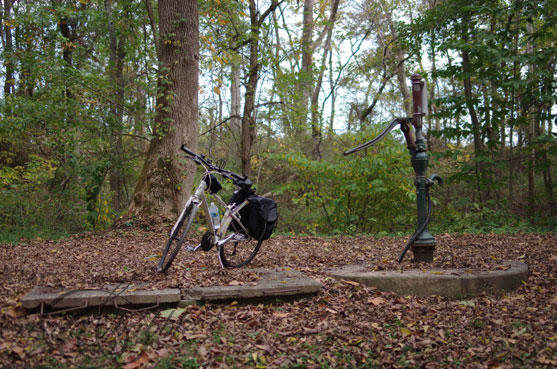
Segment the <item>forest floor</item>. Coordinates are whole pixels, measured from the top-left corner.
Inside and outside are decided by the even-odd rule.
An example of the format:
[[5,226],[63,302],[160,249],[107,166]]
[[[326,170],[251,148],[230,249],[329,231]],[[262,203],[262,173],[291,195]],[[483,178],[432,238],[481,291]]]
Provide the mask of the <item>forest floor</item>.
[[[400,265],[395,261],[406,242],[406,237],[296,237],[276,236],[265,242],[250,268],[291,267],[320,282],[323,290],[312,298],[268,304],[215,304],[191,305],[170,319],[158,310],[132,313],[53,315],[28,314],[20,306],[20,298],[37,285],[70,289],[99,288],[111,283],[145,283],[152,288],[233,285],[251,282],[259,276],[245,270],[222,270],[215,251],[192,254],[180,253],[167,274],[156,274],[155,266],[167,233],[167,228],[143,226],[95,233],[86,233],[57,241],[38,240],[13,246],[0,245],[0,367],[42,367],[46,368],[97,367],[145,368],[252,367],[325,368],[329,367],[518,368],[557,367],[557,234],[471,235],[436,234],[438,244],[433,265],[416,265],[407,260]],[[331,270],[347,264],[370,263],[377,269],[449,267],[490,270],[507,260],[521,260],[530,268],[530,279],[516,290],[497,296],[481,296],[462,300],[439,297],[400,296],[351,282],[335,280],[328,275]]]

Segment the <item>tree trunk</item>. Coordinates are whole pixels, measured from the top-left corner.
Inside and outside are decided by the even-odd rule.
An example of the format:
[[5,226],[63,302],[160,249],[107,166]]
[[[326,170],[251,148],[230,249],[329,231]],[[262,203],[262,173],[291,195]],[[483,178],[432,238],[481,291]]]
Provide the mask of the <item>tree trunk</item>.
[[[299,107],[298,112],[300,117],[298,124],[305,131],[308,117],[308,106],[312,92],[313,84],[313,53],[314,49],[312,44],[313,32],[313,22],[314,0],[305,0],[303,10],[302,39],[301,38],[302,54],[302,63],[300,73],[301,98],[299,100]],[[317,134],[315,129],[312,124],[312,137]]]
[[315,161],[321,159],[320,146],[322,139],[322,125],[320,120],[319,107],[319,93],[321,89],[328,56],[331,52],[332,33],[340,0],[331,0],[331,10],[328,23],[325,30],[327,35],[326,41],[324,45],[320,71],[311,97],[311,115],[312,137],[313,144],[312,147],[312,157]]
[[251,173],[251,148],[256,136],[255,100],[260,66],[258,58],[260,27],[267,16],[273,12],[282,1],[273,0],[269,7],[264,13],[260,14],[255,0],[250,0],[250,21],[251,27],[249,44],[250,50],[249,56],[248,77],[248,81],[246,87],[244,106],[244,110],[241,123],[241,151],[242,173],[248,177]]
[[[403,97],[403,107],[408,117],[411,117],[413,113],[412,102],[412,98],[410,93],[408,89],[408,85],[405,66],[405,61],[404,52],[401,47],[397,44],[394,51],[396,55],[395,60],[397,64],[396,74],[399,87],[401,93]],[[398,33],[392,20],[390,11],[385,12],[385,17],[388,23],[391,34],[393,40],[398,40]]]
[[[125,87],[125,82],[123,76],[124,60],[126,55],[125,48],[125,34],[122,29],[118,38],[114,23],[113,4],[113,0],[105,0],[105,10],[107,14],[110,52],[108,73],[114,86],[113,91],[114,100],[111,106],[110,115],[108,119],[110,134],[111,158],[111,164],[109,175],[110,189],[113,194],[112,201],[112,207],[117,212],[121,211],[126,200],[124,191],[123,154],[122,130]],[[126,8],[124,17],[128,16]]]
[[[472,125],[474,148],[474,152],[476,159],[482,155],[483,147],[481,135],[481,127],[473,101],[471,80],[470,76],[471,70],[469,53],[467,49],[463,49],[462,52],[462,67],[464,76],[463,81],[466,104]],[[482,203],[486,198],[482,188],[483,166],[478,162],[475,163],[478,185],[478,194]],[[470,15],[465,15],[463,19],[463,27],[462,38],[465,43],[469,42]]]
[[240,113],[241,103],[240,105],[241,80],[240,65],[233,64],[231,74],[231,85],[230,89],[231,99],[231,109],[230,107],[231,115],[231,127],[234,133],[240,132],[240,123],[241,125]]
[[[191,190],[195,171],[195,164],[189,161],[184,165],[179,153],[180,144],[184,144],[193,150],[197,150],[199,33],[197,0],[159,0],[158,6],[160,43],[158,80],[157,109],[153,130],[154,136],[150,143],[145,162],[129,210],[130,214],[160,214],[166,216],[174,216],[184,203]],[[184,170],[186,175],[184,180]]]
[[256,135],[255,108],[255,97],[258,79],[258,75],[260,66],[258,62],[259,27],[255,27],[257,16],[254,0],[250,1],[250,14],[252,21],[252,28],[250,38],[249,72],[245,95],[244,108],[241,124],[241,151],[242,173],[248,177],[251,173],[251,148]]
[[[529,119],[528,124],[527,139],[529,148],[528,153],[529,151],[528,176],[528,216],[532,219],[535,213],[535,181],[534,172],[536,152],[534,146],[536,123],[536,102],[531,102]],[[529,56],[533,56],[534,47],[531,40],[527,43],[527,52]],[[534,33],[533,24],[529,22],[527,25],[527,32],[531,35]],[[534,66],[531,62],[528,66],[528,72],[532,77],[534,73]]]
[[[65,17],[59,20],[59,28],[60,32],[64,39],[61,44],[62,50],[62,56],[65,63],[65,68],[71,68],[73,64],[73,56],[74,42],[76,39],[76,34],[74,22],[73,20]],[[70,87],[66,85],[65,93],[65,97],[69,99],[73,98],[73,94]]]
[[11,12],[14,0],[4,0],[3,18],[2,19],[3,28],[4,54],[5,54],[4,61],[5,76],[4,83],[4,97],[14,93],[14,89],[15,83],[14,78],[15,68],[11,59],[13,56],[13,47],[12,28],[13,24],[11,22]]

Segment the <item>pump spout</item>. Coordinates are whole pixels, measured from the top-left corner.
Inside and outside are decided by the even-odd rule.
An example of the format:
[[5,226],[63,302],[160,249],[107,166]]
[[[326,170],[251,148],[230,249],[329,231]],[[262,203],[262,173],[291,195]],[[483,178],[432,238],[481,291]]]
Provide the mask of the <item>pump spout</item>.
[[443,184],[443,180],[441,176],[437,174],[432,174],[429,179],[431,182],[436,181],[437,181],[438,184]]
[[383,132],[373,139],[365,143],[344,152],[344,156],[346,156],[358,151],[362,150],[371,146],[382,140],[389,132],[393,130],[396,126],[402,122],[407,120],[407,118],[395,118]]

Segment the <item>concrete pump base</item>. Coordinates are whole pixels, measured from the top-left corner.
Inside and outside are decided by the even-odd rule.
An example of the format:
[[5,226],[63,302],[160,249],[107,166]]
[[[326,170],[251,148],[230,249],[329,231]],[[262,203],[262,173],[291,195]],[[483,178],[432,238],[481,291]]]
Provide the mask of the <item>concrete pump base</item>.
[[357,265],[349,265],[331,272],[333,278],[355,281],[367,286],[372,286],[384,291],[394,292],[401,295],[415,295],[420,296],[435,295],[460,298],[479,295],[485,293],[490,295],[512,290],[528,279],[528,266],[520,261],[510,261],[501,264],[492,270],[482,271],[462,269],[412,269],[400,271],[372,271],[371,266]]

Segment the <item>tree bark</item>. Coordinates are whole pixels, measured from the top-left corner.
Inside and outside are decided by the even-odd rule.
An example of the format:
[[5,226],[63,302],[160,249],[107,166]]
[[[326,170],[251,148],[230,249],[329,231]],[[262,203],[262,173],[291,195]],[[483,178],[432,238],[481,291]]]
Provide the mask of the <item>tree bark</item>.
[[[117,212],[121,211],[123,206],[126,201],[124,192],[123,153],[124,149],[122,139],[123,110],[125,91],[125,82],[123,76],[123,71],[126,53],[125,50],[125,34],[122,29],[118,38],[114,23],[113,0],[105,0],[105,10],[107,14],[108,24],[108,33],[110,44],[109,71],[108,73],[114,85],[113,90],[115,99],[111,105],[110,114],[108,119],[109,123],[111,154],[111,166],[109,172],[110,189],[113,194],[112,201],[112,207]],[[126,9],[123,13],[128,13]]]
[[[299,107],[299,116],[300,116],[298,124],[302,130],[307,129],[308,109],[308,104],[310,104],[310,97],[312,93],[313,83],[313,54],[314,48],[312,44],[313,32],[314,27],[313,22],[314,0],[305,0],[303,10],[302,37],[301,41],[302,53],[302,61],[300,73],[300,77],[301,97],[298,103]],[[316,135],[312,125],[312,136]]]
[[[534,172],[536,153],[534,146],[536,123],[536,103],[532,101],[530,108],[528,123],[527,139],[528,141],[529,150],[528,177],[528,214],[532,221],[535,213],[535,179]],[[534,48],[532,41],[529,41],[527,45],[527,51],[530,56],[533,56]],[[527,25],[527,32],[531,35],[534,33],[533,24],[529,22]],[[531,62],[528,66],[528,71],[531,76],[536,71],[534,66]]]
[[[463,81],[466,104],[469,114],[472,126],[474,146],[474,153],[476,158],[481,156],[483,149],[481,134],[481,127],[473,101],[471,80],[470,75],[471,71],[469,51],[465,48],[462,52],[462,67],[464,76]],[[483,166],[478,162],[475,163],[477,182],[478,180],[478,194],[480,198],[480,202],[486,200],[482,187]],[[469,40],[470,16],[466,14],[463,18],[463,28],[462,37],[464,42],[468,44]]]
[[241,124],[241,151],[242,173],[248,177],[251,173],[251,148],[256,136],[255,99],[259,74],[260,65],[258,60],[260,28],[266,17],[273,12],[282,1],[273,0],[268,9],[261,15],[254,0],[250,0],[250,23],[251,27],[249,45],[250,50],[249,55],[248,80],[246,89],[243,114]]
[[5,80],[4,81],[4,95],[7,96],[14,93],[15,83],[14,78],[15,68],[13,64],[10,60],[13,55],[13,49],[12,26],[10,22],[11,18],[11,12],[14,0],[4,0],[3,7],[3,19],[2,17],[3,28],[4,54],[8,57],[4,57]]
[[131,215],[148,214],[160,214],[164,216],[175,216],[190,193],[195,172],[195,164],[189,161],[184,165],[179,153],[180,144],[184,144],[193,150],[197,150],[198,106],[199,33],[197,0],[159,0],[158,10],[160,43],[157,108],[153,131],[154,136],[150,143],[145,162],[129,210]]
[[[404,52],[400,46],[396,44],[394,52],[395,52],[395,60],[397,64],[396,69],[397,83],[398,81],[399,88],[403,97],[403,107],[408,117],[411,117],[413,113],[412,102],[412,98],[410,93],[408,89],[408,85],[405,66],[405,59]],[[385,16],[388,22],[389,27],[393,39],[396,40],[398,39],[398,33],[392,20],[390,11],[385,12]]]
[[328,23],[325,30],[327,35],[324,47],[323,48],[323,52],[320,71],[311,97],[311,116],[312,138],[313,143],[312,150],[312,157],[315,161],[321,159],[320,146],[322,139],[322,125],[320,121],[319,106],[319,94],[321,89],[328,56],[331,52],[332,33],[340,0],[331,0],[331,10]]

